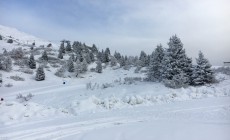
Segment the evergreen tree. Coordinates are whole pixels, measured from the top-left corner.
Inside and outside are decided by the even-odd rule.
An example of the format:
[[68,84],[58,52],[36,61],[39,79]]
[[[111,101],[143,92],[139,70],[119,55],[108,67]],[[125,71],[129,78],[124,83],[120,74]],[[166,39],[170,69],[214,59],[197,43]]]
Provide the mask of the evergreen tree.
[[97,73],[102,73],[102,64],[99,60],[97,63],[96,70]]
[[91,62],[90,54],[88,53],[85,54],[85,59],[88,64],[92,63]]
[[95,44],[93,44],[92,47],[92,49],[91,49],[93,53],[98,53],[98,50]]
[[45,80],[45,75],[44,70],[42,66],[39,66],[36,73],[36,77],[35,80],[40,81]]
[[62,53],[66,53],[65,52],[64,42],[62,42],[59,49]]
[[66,51],[72,51],[72,50],[71,46],[70,41],[67,41]]
[[114,56],[118,61],[121,59],[121,54],[115,51]]
[[105,52],[104,53],[105,57],[104,55],[105,59],[104,57],[105,61],[104,59],[105,63],[110,61],[109,55],[110,57],[110,52],[109,48],[106,48]]
[[84,59],[81,65],[82,65],[82,73],[87,72],[88,68],[88,64],[86,60]]
[[48,56],[46,51],[44,49],[44,51],[42,55],[42,60],[47,61],[48,61]]
[[150,64],[148,68],[147,78],[151,81],[161,81],[162,79],[162,70],[163,72],[162,65],[162,61],[164,57],[164,50],[162,46],[160,45],[162,44],[158,45],[154,52],[152,54],[150,60]]
[[163,60],[163,68],[164,72],[162,73],[164,81],[167,83],[171,82],[172,83],[176,83],[172,80],[176,79],[173,77],[178,77],[184,76],[186,77],[180,79],[187,79],[182,81],[184,81],[183,85],[179,85],[174,88],[188,85],[190,77],[189,78],[190,73],[186,73],[189,71],[187,71],[191,65],[186,63],[190,61],[187,56],[186,56],[184,48],[183,50],[183,45],[180,39],[175,35],[170,38],[170,40],[168,44],[169,48],[167,49],[166,49]]
[[116,66],[117,65],[117,61],[115,57],[111,56],[111,62],[110,60],[111,67]]
[[8,56],[6,57],[0,57],[0,71],[1,69],[7,71],[8,72],[12,70],[12,59]]
[[33,53],[32,55],[31,53],[28,64],[31,69],[36,69],[36,63],[34,57]]
[[0,34],[0,40],[2,40],[2,36]]
[[58,58],[63,59],[63,54],[61,50],[59,48],[59,51]]
[[125,60],[124,56],[122,56],[119,62],[120,66],[121,67],[125,66]]
[[94,62],[95,60],[94,55],[91,51],[89,54],[91,62]]
[[197,65],[194,68],[192,78],[192,84],[195,85],[204,85],[204,84],[213,82],[214,78],[214,73],[211,68],[211,64],[209,62],[204,56],[202,52],[200,50],[199,55],[199,56],[196,60]]
[[97,60],[101,62],[102,62],[102,54],[103,53],[99,52],[97,54]]
[[141,51],[139,59],[140,61],[140,66],[143,67],[147,66],[148,60],[146,53],[143,51]]
[[68,61],[67,66],[68,72],[74,72],[74,64],[72,58],[70,57]]

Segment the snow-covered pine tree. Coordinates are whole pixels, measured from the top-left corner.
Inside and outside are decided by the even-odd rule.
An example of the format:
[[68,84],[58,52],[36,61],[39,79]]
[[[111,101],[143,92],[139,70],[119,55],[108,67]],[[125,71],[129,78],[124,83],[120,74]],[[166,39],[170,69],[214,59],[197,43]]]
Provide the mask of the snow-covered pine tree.
[[92,53],[98,53],[98,50],[95,44],[93,44],[92,47],[91,51],[92,49]]
[[85,59],[88,64],[92,63],[91,62],[90,54],[88,53],[85,54]]
[[2,36],[0,34],[0,40],[2,40]]
[[141,51],[139,59],[140,61],[139,65],[142,67],[148,66],[147,65],[147,60],[148,62],[147,57],[147,56],[145,52],[143,51]]
[[63,54],[61,50],[59,48],[58,58],[63,59]]
[[124,56],[121,56],[120,61],[119,60],[120,67],[126,66],[125,65],[125,60]]
[[89,54],[90,58],[90,61],[93,62],[95,61],[94,55],[91,51]]
[[71,46],[70,41],[67,41],[66,51],[70,51],[68,52],[72,51],[72,50]]
[[117,59],[113,56],[111,56],[110,64],[111,66],[112,67],[117,65]]
[[102,62],[102,53],[99,51],[97,54],[97,60],[101,62]]
[[42,60],[47,61],[48,61],[48,56],[46,50],[44,50],[44,52],[42,54]]
[[36,81],[40,81],[45,80],[45,75],[44,70],[42,66],[39,66],[36,72],[36,76],[35,79]]
[[8,56],[6,57],[0,57],[0,69],[4,70],[8,72],[12,70],[12,59]]
[[86,60],[87,59],[84,59],[81,65],[82,65],[82,73],[83,73],[87,72],[88,68],[88,64]]
[[121,54],[115,51],[114,56],[118,61],[121,59]]
[[67,68],[68,72],[74,72],[74,64],[72,58],[70,57],[67,64]]
[[157,47],[152,54],[150,59],[150,63],[148,68],[147,79],[151,81],[161,81],[162,79],[162,74],[163,70],[162,67],[162,62],[164,55],[164,50],[161,44],[159,45],[157,45]]
[[110,57],[109,59],[110,55],[110,51],[109,48],[106,48],[105,52],[104,53],[105,57],[104,55],[105,59],[105,63],[110,61]]
[[[169,42],[168,44],[169,48],[165,50],[163,61],[163,70],[164,72],[162,74],[165,84],[168,85],[168,83],[176,83],[172,80],[176,79],[173,77],[181,77],[179,78],[183,79],[184,83],[179,83],[183,85],[176,85],[175,88],[185,86],[189,84],[189,78],[190,78],[188,73],[186,73],[188,68],[186,67],[191,65],[187,65],[188,61],[188,57],[186,56],[185,51],[183,48],[183,45],[180,39],[175,35],[171,37]],[[184,78],[182,77],[180,76],[184,76]],[[182,75],[180,74],[183,73]],[[172,87],[171,85],[170,87]]]
[[99,60],[97,63],[97,65],[95,71],[98,73],[102,73],[102,64]]
[[29,67],[32,69],[36,69],[36,63],[34,57],[35,56],[31,53],[28,63]]
[[64,42],[62,42],[59,49],[62,53],[66,53],[65,52]]
[[75,55],[74,54],[70,54],[72,55],[70,56],[73,62],[75,62]]
[[203,85],[207,83],[212,83],[214,79],[214,73],[211,68],[211,64],[209,62],[204,56],[202,52],[200,50],[198,58],[196,60],[197,65],[195,66],[194,67],[192,78],[192,84],[195,85]]

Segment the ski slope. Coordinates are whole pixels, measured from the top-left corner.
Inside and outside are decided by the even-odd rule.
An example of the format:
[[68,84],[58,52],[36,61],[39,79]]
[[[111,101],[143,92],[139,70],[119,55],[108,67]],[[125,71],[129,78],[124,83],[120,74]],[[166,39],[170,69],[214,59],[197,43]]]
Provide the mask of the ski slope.
[[[19,67],[15,66],[11,72],[0,71],[4,82],[0,89],[0,97],[5,99],[0,102],[0,140],[90,140],[94,139],[109,140],[151,140],[155,139],[160,140],[230,140],[230,76],[225,74],[217,73],[216,77],[219,82],[211,85],[174,89],[167,88],[161,83],[157,83],[142,81],[137,81],[133,83],[127,83],[123,80],[128,77],[132,77],[145,78],[145,73],[134,73],[135,67],[128,70],[108,66],[103,69],[103,73],[88,72],[81,75],[81,78],[76,78],[74,74],[67,74],[66,78],[61,78],[54,75],[56,69],[52,67],[45,68],[46,77],[45,81],[35,81],[35,69],[33,74],[27,74],[19,71]],[[35,40],[37,45],[45,45],[51,43],[11,28],[0,25],[0,34],[5,37],[0,43],[0,52],[4,48],[10,49],[18,47],[29,49],[25,40]],[[33,95],[32,99],[26,102],[21,102],[16,98],[18,94],[26,95],[30,93]],[[9,77],[17,75],[23,77],[26,81],[15,81]],[[17,41],[12,44],[5,43],[9,36],[13,37]],[[94,89],[86,89],[89,83],[96,85]],[[12,87],[3,86],[8,83],[12,83]],[[89,68],[95,68],[95,63],[89,66]],[[108,84],[109,87],[103,88],[103,84]]]

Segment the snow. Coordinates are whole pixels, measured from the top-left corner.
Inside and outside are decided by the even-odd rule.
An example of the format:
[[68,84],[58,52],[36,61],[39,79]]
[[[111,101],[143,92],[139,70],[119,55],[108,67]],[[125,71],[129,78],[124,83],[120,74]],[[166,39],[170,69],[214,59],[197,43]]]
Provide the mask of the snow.
[[[4,97],[4,101],[0,101],[0,139],[9,140],[26,140],[37,139],[50,140],[54,139],[65,140],[85,140],[98,139],[105,140],[109,139],[114,140],[153,140],[151,139],[163,140],[167,139],[174,140],[202,140],[206,139],[211,140],[229,140],[230,136],[230,76],[224,74],[218,73],[215,78],[220,82],[210,85],[173,89],[167,88],[161,83],[138,81],[131,83],[124,82],[124,78],[131,77],[145,78],[147,76],[143,73],[134,73],[135,67],[128,70],[107,66],[101,74],[89,71],[81,75],[82,78],[76,78],[74,74],[67,73],[66,78],[61,78],[54,75],[56,69],[52,67],[44,69],[46,76],[45,81],[35,81],[35,69],[33,74],[27,74],[19,71],[20,67],[14,66],[13,71],[9,72],[1,71],[4,82],[0,89],[0,97]],[[50,43],[8,27],[0,26],[0,34],[6,37],[11,36],[18,39],[22,44],[24,40],[36,40],[36,45]],[[15,97],[20,93],[24,96],[30,93],[33,95],[32,99],[26,102],[22,102]],[[21,44],[8,44],[4,40],[0,40],[0,48],[4,48],[7,44],[10,48],[16,47],[25,47]],[[15,81],[9,77],[17,75],[26,79],[24,81]],[[91,82],[95,89],[87,89],[86,84]],[[7,83],[12,83],[13,87],[4,87]],[[88,68],[95,68],[97,64],[93,63]],[[103,84],[109,86],[103,89]],[[69,59],[65,55],[64,58]],[[64,80],[66,84],[62,84]]]

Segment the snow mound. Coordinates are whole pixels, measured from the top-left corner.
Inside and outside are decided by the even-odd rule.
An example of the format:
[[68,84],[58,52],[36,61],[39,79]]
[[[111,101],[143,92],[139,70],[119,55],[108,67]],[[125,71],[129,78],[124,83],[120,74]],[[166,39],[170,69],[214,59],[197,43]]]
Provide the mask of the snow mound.
[[45,106],[44,106],[31,102],[20,103],[15,101],[4,102],[4,101],[0,103],[0,113],[1,115],[0,120],[0,124],[7,123],[7,122],[24,121],[28,120],[32,118],[50,117],[61,116],[66,115],[66,113],[64,110],[56,109]]

